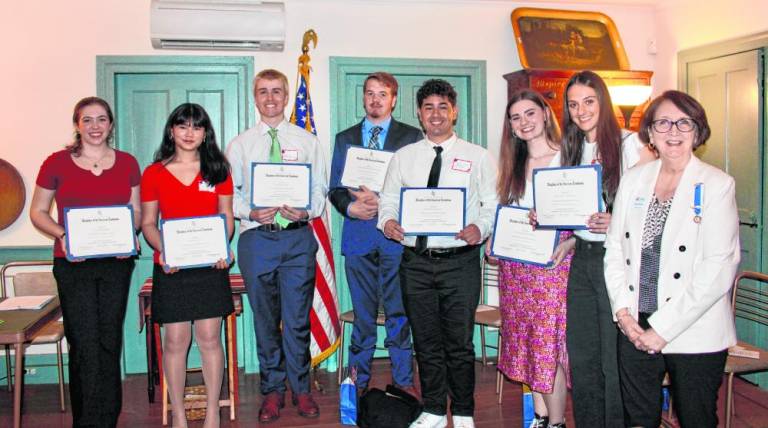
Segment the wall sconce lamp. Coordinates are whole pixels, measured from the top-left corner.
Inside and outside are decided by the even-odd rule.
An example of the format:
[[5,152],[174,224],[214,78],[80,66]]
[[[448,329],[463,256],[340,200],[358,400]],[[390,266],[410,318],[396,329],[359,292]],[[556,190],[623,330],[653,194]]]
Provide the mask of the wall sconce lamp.
[[637,106],[641,105],[648,100],[652,89],[650,85],[620,85],[616,86],[609,86],[608,88],[613,105],[617,106],[623,115],[625,129],[630,129],[630,120],[633,113]]

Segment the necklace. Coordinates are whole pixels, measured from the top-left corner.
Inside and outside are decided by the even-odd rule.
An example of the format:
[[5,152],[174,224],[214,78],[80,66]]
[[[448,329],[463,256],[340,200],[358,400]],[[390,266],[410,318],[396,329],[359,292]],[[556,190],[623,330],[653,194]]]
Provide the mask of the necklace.
[[101,167],[100,166],[99,163],[103,160],[110,154],[111,150],[107,150],[106,153],[97,159],[95,159],[89,156],[82,154],[81,153],[81,157],[82,157],[89,161],[93,162],[93,168],[97,169]]

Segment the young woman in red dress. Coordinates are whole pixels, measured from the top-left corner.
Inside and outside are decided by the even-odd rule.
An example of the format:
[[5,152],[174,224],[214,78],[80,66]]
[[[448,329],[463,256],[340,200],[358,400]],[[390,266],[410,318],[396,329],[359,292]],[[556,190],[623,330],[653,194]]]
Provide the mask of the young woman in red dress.
[[223,259],[211,266],[185,269],[166,268],[163,254],[163,244],[158,226],[158,216],[167,219],[224,214],[226,221],[227,239],[231,239],[234,225],[232,206],[233,187],[228,164],[218,146],[210,118],[199,104],[185,103],[176,108],[167,120],[161,145],[155,156],[155,162],[146,168],[141,181],[142,231],[148,243],[155,249],[154,260],[152,300],[152,319],[164,325],[163,364],[170,395],[174,427],[187,427],[184,405],[184,389],[186,377],[186,364],[193,326],[196,340],[201,355],[203,375],[207,393],[206,418],[203,427],[210,428],[219,426],[219,396],[222,383],[224,358],[220,335],[222,318],[234,311],[231,295],[228,271],[230,262]]

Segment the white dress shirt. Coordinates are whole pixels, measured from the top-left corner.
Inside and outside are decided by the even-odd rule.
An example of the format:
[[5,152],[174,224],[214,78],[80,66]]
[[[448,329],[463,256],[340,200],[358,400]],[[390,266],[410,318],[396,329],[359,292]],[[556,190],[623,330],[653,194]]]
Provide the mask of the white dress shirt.
[[[496,190],[497,168],[496,162],[485,148],[460,139],[455,134],[439,145],[443,148],[441,168],[438,187],[460,187],[466,189],[466,224],[476,224],[481,234],[481,239],[485,239],[492,229],[498,200]],[[402,187],[426,187],[431,167],[436,154],[434,149],[437,145],[427,139],[400,148],[395,154],[390,163],[383,189],[380,195],[378,227],[381,231],[388,220],[399,220],[400,191]],[[456,239],[452,236],[429,236],[427,242],[428,248],[445,248],[458,247],[468,245],[465,241]],[[401,243],[407,246],[415,246],[416,236],[406,236]]]
[[[240,232],[259,226],[258,222],[249,219],[249,215],[251,211],[250,197],[251,193],[251,162],[269,162],[272,140],[268,133],[270,127],[262,121],[255,126],[250,128],[233,139],[228,146],[226,152],[230,164],[234,187],[233,208],[235,217],[241,219]],[[310,219],[320,216],[324,210],[328,179],[326,162],[321,144],[316,136],[297,126],[284,120],[276,127],[278,131],[277,136],[282,152],[283,162],[290,163],[306,163],[311,165],[311,208],[308,213]]]

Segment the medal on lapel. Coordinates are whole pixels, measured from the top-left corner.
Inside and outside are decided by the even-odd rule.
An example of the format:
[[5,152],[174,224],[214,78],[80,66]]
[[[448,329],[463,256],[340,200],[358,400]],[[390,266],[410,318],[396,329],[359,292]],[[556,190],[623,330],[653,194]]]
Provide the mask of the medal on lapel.
[[702,220],[702,211],[703,189],[703,183],[700,182],[695,184],[694,195],[693,208],[694,216],[693,220],[696,224],[700,224]]

